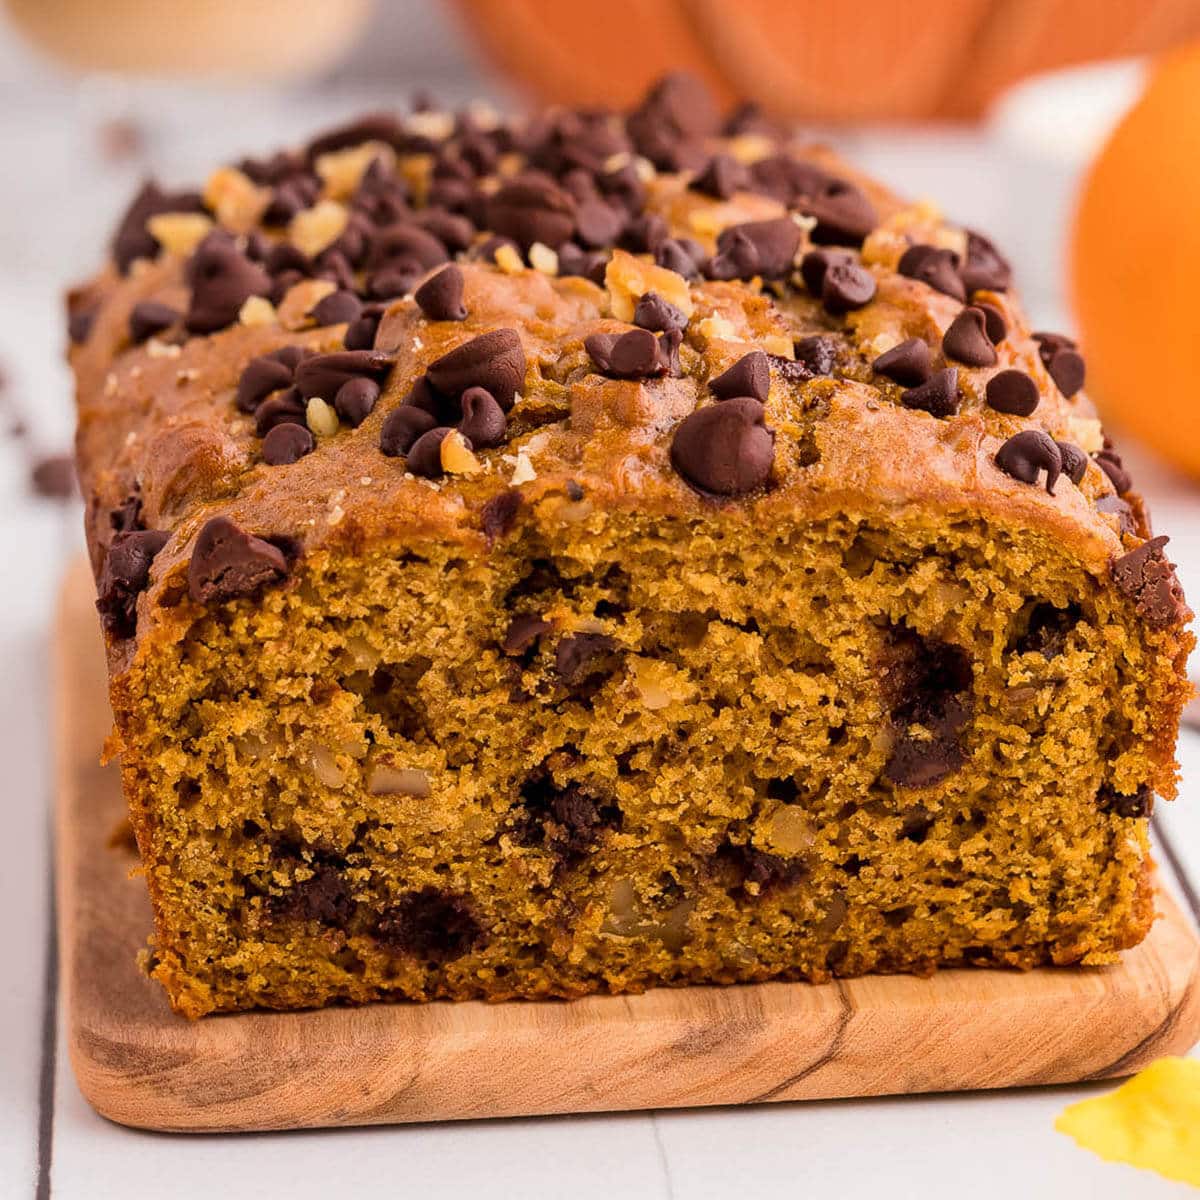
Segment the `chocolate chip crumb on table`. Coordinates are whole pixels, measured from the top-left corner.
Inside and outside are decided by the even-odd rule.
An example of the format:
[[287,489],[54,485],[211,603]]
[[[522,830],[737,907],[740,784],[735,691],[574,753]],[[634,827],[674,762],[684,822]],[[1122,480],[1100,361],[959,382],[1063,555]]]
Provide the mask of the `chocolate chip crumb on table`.
[[71,293],[68,318],[79,400],[78,454],[126,793],[156,917],[151,969],[181,1014],[392,998],[572,996],[661,985],[931,971],[942,965],[1104,964],[1143,937],[1154,915],[1146,822],[1153,796],[1171,797],[1190,617],[1165,549],[1086,396],[1084,357],[1066,336],[1029,330],[1001,252],[980,234],[897,197],[824,150],[773,128],[725,121],[694,82],[668,77],[630,114],[554,111],[498,124],[463,113],[374,114],[295,149],[217,169],[198,191],[145,186],[118,227],[108,269]]

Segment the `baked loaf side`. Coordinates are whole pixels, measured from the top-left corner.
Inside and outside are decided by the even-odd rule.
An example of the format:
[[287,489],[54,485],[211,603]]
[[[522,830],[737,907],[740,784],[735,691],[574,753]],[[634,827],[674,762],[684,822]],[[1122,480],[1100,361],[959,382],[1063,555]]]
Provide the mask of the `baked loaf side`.
[[1154,915],[1146,827],[1154,793],[1172,797],[1190,618],[1162,544],[1082,389],[1084,362],[1069,338],[1030,331],[997,248],[923,204],[911,205],[745,108],[723,120],[693,83],[673,77],[628,115],[557,111],[507,124],[480,110],[369,117],[294,151],[217,170],[198,194],[144,188],[119,227],[109,268],[70,297],[71,358],[78,382],[78,456],[124,782],[156,918],[150,967],[180,1013],[391,998],[565,996],[675,984],[932,970],[946,964],[1106,963],[1145,934]]

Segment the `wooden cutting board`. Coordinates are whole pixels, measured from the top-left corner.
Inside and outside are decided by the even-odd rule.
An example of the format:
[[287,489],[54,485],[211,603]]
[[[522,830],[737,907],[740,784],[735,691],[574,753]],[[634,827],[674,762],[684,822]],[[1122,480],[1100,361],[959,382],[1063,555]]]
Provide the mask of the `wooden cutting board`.
[[596,997],[568,1003],[378,1005],[288,1014],[250,1013],[189,1022],[170,1013],[161,990],[140,973],[135,961],[150,929],[150,910],[131,849],[110,844],[124,811],[116,767],[99,767],[99,751],[110,724],[90,574],[81,563],[64,584],[57,631],[57,866],[61,969],[69,1050],[82,1092],[101,1114],[124,1124],[161,1130],[231,1131],[746,1103],[1056,1083],[1129,1074],[1160,1055],[1185,1052],[1200,1036],[1200,943],[1193,928],[1164,893],[1152,934],[1117,967],[1017,971],[949,970],[929,979],[878,977],[815,985],[781,983],[718,988],[663,989],[632,997]]

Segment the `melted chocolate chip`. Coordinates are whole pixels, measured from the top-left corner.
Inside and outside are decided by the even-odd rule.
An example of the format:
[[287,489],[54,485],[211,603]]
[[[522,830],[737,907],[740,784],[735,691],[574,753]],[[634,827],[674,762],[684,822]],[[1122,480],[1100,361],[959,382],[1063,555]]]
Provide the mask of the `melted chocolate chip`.
[[959,272],[959,258],[951,251],[923,244],[908,247],[899,261],[898,270],[900,274],[922,282],[939,291],[965,303],[967,294],[965,286]]
[[914,337],[906,340],[877,357],[871,365],[874,371],[906,387],[916,387],[928,380],[932,369],[930,350],[924,339]]
[[485,503],[480,514],[481,527],[486,537],[492,541],[509,532],[515,524],[522,502],[521,491],[510,487]]
[[766,354],[760,350],[754,350],[745,355],[720,375],[708,381],[710,390],[720,401],[746,395],[764,404],[768,397],[770,381],[770,366]]
[[755,276],[771,279],[782,278],[791,272],[795,254],[800,244],[801,234],[799,227],[788,217],[744,223],[725,229],[718,237],[717,252],[707,264],[706,273],[709,278],[717,280],[748,279]]
[[639,300],[633,314],[633,325],[655,332],[664,332],[672,330],[683,330],[688,323],[687,318],[681,310],[657,294],[652,292],[644,294]]
[[1164,535],[1149,539],[1131,551],[1113,560],[1110,566],[1110,573],[1119,592],[1133,602],[1136,611],[1152,629],[1165,629],[1179,624],[1186,619],[1188,612],[1173,566],[1162,552],[1168,540]]
[[356,908],[346,878],[334,863],[319,861],[312,864],[312,874],[309,878],[294,882],[282,896],[271,898],[270,915],[276,919],[299,921],[315,921],[333,928],[343,928],[349,922]]
[[136,343],[141,343],[171,327],[181,318],[179,311],[165,304],[154,301],[141,301],[134,305],[129,317],[129,328],[131,340]]
[[1055,484],[1062,470],[1061,452],[1054,440],[1041,430],[1025,430],[1007,439],[997,452],[995,459],[996,464],[1003,472],[1025,483],[1036,484],[1041,471],[1046,471],[1046,491],[1053,495]]
[[304,426],[291,422],[278,425],[268,431],[263,440],[262,451],[264,462],[271,466],[292,464],[312,451],[315,447],[315,441],[310,431]]
[[126,638],[135,633],[137,596],[148,587],[150,567],[154,558],[170,538],[170,534],[164,531],[135,530],[117,533],[110,543],[98,583],[98,597],[96,604],[104,627],[113,637]]
[[[804,879],[808,872],[807,864],[801,859],[783,857],[742,844],[734,843],[727,840],[717,850],[716,859],[719,864],[732,872],[736,880],[735,891],[739,896],[762,895],[794,887]],[[747,885],[752,885],[752,890],[748,890]]]
[[575,783],[558,787],[544,767],[533,773],[520,789],[520,805],[514,811],[514,831],[516,839],[524,846],[540,846],[569,866],[581,862],[607,830],[620,830],[624,817],[618,805],[587,786]]
[[464,321],[468,315],[463,301],[464,279],[461,268],[451,263],[422,284],[414,294],[414,300],[428,319],[440,321]]
[[461,397],[462,415],[458,429],[474,449],[492,448],[501,444],[506,440],[507,422],[504,411],[492,396],[484,388],[469,388]]
[[954,318],[944,335],[942,345],[946,357],[973,367],[989,366],[997,362],[997,353],[986,333],[985,316],[982,310],[976,307],[966,307]]
[[247,533],[227,517],[215,517],[206,522],[198,534],[188,568],[189,594],[194,601],[205,605],[257,594],[265,587],[281,583],[291,571],[288,558],[279,547],[264,539]]
[[1097,808],[1103,813],[1112,814],[1128,819],[1137,819],[1152,815],[1154,798],[1149,786],[1142,785],[1132,794],[1118,792],[1111,784],[1103,784],[1098,791],[1095,800]]
[[1004,413],[1026,417],[1030,416],[1038,407],[1040,396],[1035,381],[1023,371],[1016,369],[1006,369],[993,376],[986,385],[986,402],[992,409]]
[[512,619],[504,637],[502,648],[505,655],[512,656],[520,656],[537,643],[543,635],[553,628],[552,624],[533,615],[518,615]]
[[406,456],[419,437],[435,428],[437,422],[435,417],[423,409],[414,405],[404,404],[391,411],[384,420],[380,433],[380,449],[383,454],[390,457]]
[[734,496],[746,494],[765,484],[769,478],[774,460],[774,431],[765,426],[763,404],[749,397],[738,397],[696,410],[682,421],[676,430],[670,450],[671,462],[677,472],[694,487],[715,495]]
[[1012,643],[1011,648],[1016,653],[1037,652],[1048,660],[1061,654],[1066,647],[1067,639],[1084,616],[1078,605],[1070,604],[1062,609],[1048,603],[1038,603],[1030,611],[1026,631]]
[[252,296],[267,296],[272,290],[272,279],[264,269],[239,250],[227,236],[218,231],[207,236],[198,246],[187,266],[187,278],[193,292],[184,322],[189,331],[199,334],[213,333],[236,322],[244,302]]
[[428,886],[419,890],[407,893],[376,922],[374,937],[389,950],[434,963],[444,963],[460,958],[471,950],[482,940],[483,930],[471,910],[467,897]]
[[447,395],[458,396],[471,386],[485,387],[506,412],[512,407],[516,394],[524,385],[526,359],[519,335],[512,328],[500,328],[478,336],[460,345],[432,363],[427,369],[428,380],[437,390]]
[[579,699],[590,699],[622,665],[625,651],[611,636],[595,633],[578,633],[560,639],[555,652],[555,672],[573,697]]
[[926,382],[901,393],[900,402],[906,407],[927,412],[938,418],[944,418],[957,413],[960,401],[958,387],[957,368],[945,368],[935,372]]

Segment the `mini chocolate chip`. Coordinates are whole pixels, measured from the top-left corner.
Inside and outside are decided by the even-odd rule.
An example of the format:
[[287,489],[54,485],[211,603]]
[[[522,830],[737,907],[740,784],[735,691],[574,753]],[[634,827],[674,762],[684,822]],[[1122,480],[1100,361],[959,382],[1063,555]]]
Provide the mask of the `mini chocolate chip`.
[[627,220],[627,215],[615,205],[597,197],[588,199],[579,203],[576,215],[576,237],[586,247],[592,249],[613,245],[619,239]]
[[362,315],[362,303],[354,292],[341,289],[323,297],[309,312],[319,327],[354,322]]
[[965,303],[967,293],[959,272],[959,258],[952,251],[924,244],[908,247],[899,261],[898,270],[900,274],[922,282],[935,289]]
[[1173,566],[1165,557],[1162,550],[1169,540],[1166,536],[1159,536],[1150,539],[1131,551],[1113,560],[1110,565],[1110,572],[1118,591],[1132,601],[1137,612],[1152,629],[1163,629],[1179,624],[1187,618],[1188,612]]
[[439,392],[454,396],[461,395],[468,387],[477,386],[487,389],[506,412],[512,407],[516,394],[524,385],[526,362],[525,353],[518,333],[512,328],[500,328],[480,335],[460,345],[429,365],[427,371],[428,380]]
[[589,335],[583,344],[596,367],[601,373],[619,379],[645,379],[666,374],[671,364],[660,340],[649,330],[637,328],[621,334],[599,333]]
[[656,332],[665,332],[669,330],[683,330],[689,321],[682,311],[656,293],[648,292],[640,298],[634,311],[633,324],[641,328]]
[[449,256],[444,244],[428,230],[410,220],[406,219],[375,231],[370,238],[367,265],[372,270],[393,267],[419,275],[446,261]]
[[118,638],[131,637],[135,630],[137,597],[148,585],[151,562],[171,537],[167,531],[136,530],[117,533],[111,541],[97,585],[98,597],[96,604],[106,631]]
[[1040,470],[1046,470],[1046,491],[1053,494],[1055,484],[1062,470],[1061,452],[1054,440],[1041,430],[1025,430],[1007,439],[996,454],[995,460],[998,467],[1008,475],[1025,483],[1036,484]]
[[1064,335],[1044,332],[1036,332],[1032,335],[1038,344],[1039,354],[1045,367],[1064,397],[1069,398],[1076,394],[1084,385],[1086,373],[1085,364],[1073,340]]
[[440,321],[459,321],[467,319],[467,311],[463,303],[464,278],[461,268],[454,264],[449,264],[420,286],[414,294],[414,299],[428,319]]
[[718,399],[725,400],[740,396],[747,396],[764,403],[768,399],[770,380],[770,366],[766,354],[758,349],[746,354],[720,375],[709,381],[709,388]]
[[700,266],[705,257],[702,247],[695,253],[696,248],[689,245],[690,239],[665,238],[654,249],[655,264],[680,275],[687,280],[697,280],[700,275]]
[[1001,371],[992,377],[986,385],[986,402],[993,409],[999,412],[1026,417],[1030,416],[1038,406],[1040,398],[1036,382],[1024,372],[1015,368]]
[[260,403],[271,393],[291,384],[295,368],[272,355],[263,355],[250,360],[242,371],[237,388],[235,398],[238,409],[243,412],[254,412]]
[[261,438],[278,425],[289,423],[305,424],[306,406],[297,388],[290,386],[283,390],[273,393],[260,403],[254,411],[256,435]]
[[264,461],[271,466],[292,464],[315,449],[315,441],[310,431],[304,426],[294,423],[284,423],[276,426],[269,430],[263,440],[262,451]]
[[554,249],[571,238],[575,228],[576,205],[573,197],[549,178],[541,175],[527,174],[505,183],[484,202],[484,224],[498,235],[511,238],[526,252],[534,242],[540,242]]
[[380,451],[388,457],[398,457],[406,455],[420,436],[434,429],[437,423],[435,417],[422,408],[407,404],[403,404],[390,412],[383,422],[380,433]]
[[602,287],[609,255],[603,251],[586,251],[572,243],[565,243],[558,250],[558,273],[560,277],[576,277],[585,278]]
[[509,656],[519,656],[532,646],[546,633],[552,629],[551,623],[531,615],[518,615],[513,618],[506,632],[502,645],[503,653]]
[[1114,514],[1118,517],[1119,530],[1122,534],[1137,535],[1138,529],[1131,506],[1125,501],[1114,495],[1105,495],[1096,499],[1093,506],[1097,511],[1110,514]]
[[792,271],[794,257],[802,239],[800,229],[789,217],[743,223],[726,229],[718,236],[717,251],[705,268],[709,278],[717,280],[747,279],[754,276],[772,279],[782,278]]
[[364,310],[362,315],[349,323],[343,341],[344,349],[352,351],[373,349],[381,321],[383,308],[377,305],[369,305]]
[[831,265],[854,262],[851,256],[844,251],[826,250],[813,250],[805,254],[800,265],[800,274],[805,285],[810,294],[817,298],[821,297],[825,274]]
[[461,402],[463,416],[458,426],[459,430],[475,449],[489,448],[502,444],[506,437],[507,423],[504,411],[488,391],[480,387],[473,387],[464,392]]
[[935,372],[926,382],[902,392],[900,400],[905,407],[925,411],[940,419],[957,413],[960,401],[958,386],[957,368],[945,368]]
[[290,568],[288,559],[278,546],[244,531],[230,519],[222,516],[208,520],[198,533],[188,568],[188,583],[190,598],[202,604],[225,601],[255,594],[265,587],[279,583],[288,576]]
[[1133,794],[1119,792],[1109,784],[1103,784],[1097,793],[1095,803],[1100,812],[1113,814],[1128,819],[1144,818],[1152,814],[1154,797],[1150,788],[1145,785],[1139,786]]
[[134,305],[129,318],[129,331],[133,342],[140,343],[169,328],[179,320],[181,315],[177,310],[165,304],[154,301],[141,301]]
[[1073,444],[1061,441],[1056,441],[1062,461],[1062,471],[1076,486],[1080,485],[1085,475],[1088,461],[1087,455],[1081,448]]
[[112,253],[121,274],[126,274],[135,259],[142,258],[155,258],[160,245],[146,227],[150,217],[167,213],[205,213],[202,197],[196,192],[165,193],[153,180],[144,183],[120,221],[112,242]]
[[875,278],[869,270],[854,262],[836,262],[828,265],[822,277],[821,296],[822,304],[831,315],[841,315],[864,306],[873,299],[876,291]]
[[410,473],[426,478],[440,478],[444,473],[441,458],[441,443],[453,431],[450,427],[442,426],[433,428],[422,434],[413,442],[406,456],[406,468]]
[[975,231],[967,230],[966,260],[961,269],[961,276],[968,292],[973,292],[980,289],[1001,292],[1005,291],[1011,284],[1011,267],[989,239]]
[[1002,344],[1007,335],[1007,324],[1001,311],[994,305],[982,302],[976,302],[974,306],[984,313],[985,331],[989,340],[996,345]]
[[728,200],[738,191],[747,188],[749,181],[748,172],[743,164],[729,154],[717,154],[710,159],[703,170],[690,182],[691,189],[719,200]]
[[71,311],[68,316],[68,335],[72,344],[80,345],[86,342],[93,326],[98,311],[94,308]]
[[313,354],[303,360],[295,370],[294,383],[306,400],[317,397],[329,400],[335,397],[343,384],[350,379],[360,377],[381,381],[390,370],[393,360],[391,356],[377,351],[343,351],[324,354]]
[[1102,469],[1119,495],[1123,495],[1132,489],[1132,478],[1126,469],[1120,456],[1110,445],[1092,455],[1098,466]]
[[749,397],[736,397],[719,403],[698,409],[685,418],[677,428],[670,449],[670,457],[675,470],[692,485],[708,493],[733,496],[750,492],[766,483],[769,478],[774,460],[775,433],[763,424],[764,410],[760,402]]
[[349,425],[356,428],[367,418],[373,410],[381,393],[380,384],[373,379],[361,375],[348,380],[339,387],[335,395],[334,406],[339,417]]
[[819,245],[830,244],[859,247],[878,222],[878,214],[867,196],[856,186],[846,181],[834,178],[826,181],[810,196],[801,196],[795,204],[801,212],[816,218],[817,223],[810,233],[812,242]]
[[267,272],[238,249],[232,241],[218,231],[209,235],[200,243],[187,265],[187,275],[192,291],[185,323],[189,331],[200,334],[213,333],[236,322],[243,303],[252,296],[266,296],[272,291],[272,280]]
[[922,338],[912,337],[898,344],[875,359],[872,365],[874,371],[906,387],[915,387],[927,381],[932,369],[930,350],[927,343]]
[[378,301],[389,300],[408,295],[422,272],[420,264],[413,260],[400,260],[371,273],[367,278],[365,291],[370,298]]
[[817,335],[810,335],[796,341],[794,345],[795,360],[805,366],[813,376],[828,376],[833,374],[837,360],[837,348],[832,338]]
[[977,307],[966,307],[956,316],[947,329],[943,338],[942,347],[946,357],[973,367],[989,366],[997,362],[997,354],[986,333],[984,312]]

